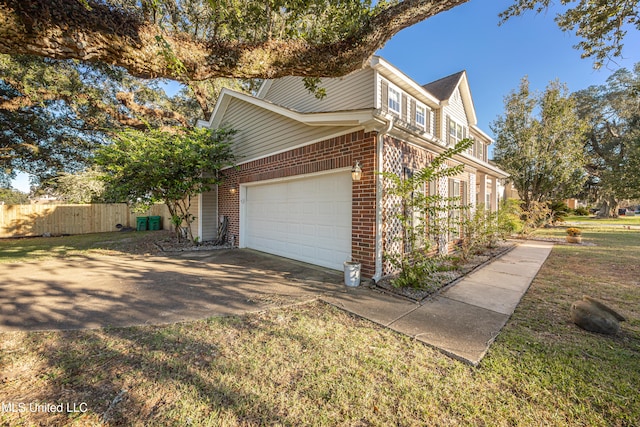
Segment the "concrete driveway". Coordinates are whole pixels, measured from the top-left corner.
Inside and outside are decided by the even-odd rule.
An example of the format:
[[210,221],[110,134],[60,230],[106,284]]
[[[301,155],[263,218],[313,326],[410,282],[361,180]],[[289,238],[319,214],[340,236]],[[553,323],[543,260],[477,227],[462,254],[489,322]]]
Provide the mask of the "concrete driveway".
[[325,294],[344,289],[342,273],[254,251],[235,249],[188,253],[162,257],[92,256],[12,264],[0,264],[0,331],[75,329],[170,323],[203,318],[215,315],[230,315],[262,310],[276,306],[311,300]]

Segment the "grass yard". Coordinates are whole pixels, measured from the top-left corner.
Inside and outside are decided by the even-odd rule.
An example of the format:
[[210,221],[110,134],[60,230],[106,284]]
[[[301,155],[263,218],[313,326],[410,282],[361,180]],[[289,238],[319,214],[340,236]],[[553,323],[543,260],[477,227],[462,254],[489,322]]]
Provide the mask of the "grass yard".
[[17,262],[38,259],[44,259],[56,257],[79,256],[95,254],[115,254],[130,253],[137,254],[154,252],[159,249],[153,245],[153,240],[170,236],[168,231],[147,231],[145,232],[116,232],[50,237],[33,237],[0,239],[0,263]]
[[565,222],[575,222],[584,223],[590,226],[593,225],[598,225],[602,226],[607,225],[635,225],[640,226],[640,215],[636,216],[622,216],[615,218],[607,218],[601,219],[594,216],[569,216],[565,218]]
[[[160,327],[143,327],[67,332],[0,333],[0,425],[250,426],[254,425],[445,426],[636,426],[640,424],[640,231],[617,228],[583,227],[584,245],[557,245],[514,314],[479,367],[474,369],[422,344],[320,302],[238,317],[226,317]],[[569,305],[585,293],[603,300],[628,318],[617,337],[600,336],[580,330],[569,322]],[[29,411],[29,403],[68,404],[79,412],[47,413]],[[546,237],[564,237],[564,228],[542,230]]]

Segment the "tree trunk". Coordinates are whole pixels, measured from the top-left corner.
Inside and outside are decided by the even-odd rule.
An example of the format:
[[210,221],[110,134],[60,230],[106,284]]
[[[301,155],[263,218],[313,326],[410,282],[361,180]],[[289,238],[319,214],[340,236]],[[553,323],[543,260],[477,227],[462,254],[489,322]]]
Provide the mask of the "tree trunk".
[[390,5],[376,14],[356,32],[337,41],[328,43],[310,42],[301,39],[269,40],[262,42],[245,42],[219,39],[201,40],[190,34],[160,27],[152,21],[99,1],[61,0],[0,0],[0,54],[27,54],[45,57],[107,63],[125,68],[134,76],[145,78],[167,78],[181,81],[209,79],[219,77],[254,78],[274,78],[290,75],[317,77],[338,77],[359,69],[387,41],[400,30],[464,3],[469,0],[407,0]]
[[602,199],[599,211],[597,215],[598,218],[605,218],[618,217],[618,211],[619,201],[613,196],[609,196]]

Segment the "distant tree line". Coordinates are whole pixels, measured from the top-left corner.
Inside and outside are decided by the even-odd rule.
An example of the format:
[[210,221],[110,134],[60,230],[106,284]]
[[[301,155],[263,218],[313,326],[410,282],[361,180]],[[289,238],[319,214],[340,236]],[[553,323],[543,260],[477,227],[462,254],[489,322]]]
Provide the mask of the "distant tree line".
[[520,87],[505,97],[505,112],[493,122],[492,129],[496,136],[494,155],[496,163],[511,174],[510,181],[517,190],[526,210],[531,211],[534,204],[557,202],[570,197],[578,197],[597,205],[601,216],[616,216],[621,199],[640,199],[640,62],[631,70],[619,69],[608,78],[606,83],[569,94],[564,84],[552,81],[542,93],[531,93],[526,76],[522,81]]

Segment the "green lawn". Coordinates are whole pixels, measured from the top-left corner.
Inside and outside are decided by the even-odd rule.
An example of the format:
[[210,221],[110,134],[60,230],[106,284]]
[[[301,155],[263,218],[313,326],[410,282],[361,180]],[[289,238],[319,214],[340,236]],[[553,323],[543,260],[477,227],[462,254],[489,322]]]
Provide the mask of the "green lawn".
[[616,218],[611,218],[601,219],[594,216],[570,216],[566,217],[565,222],[578,222],[590,224],[609,225],[636,225],[640,226],[640,215],[636,216],[623,216]]
[[[0,425],[187,425],[236,426],[268,425],[423,426],[637,426],[640,415],[640,231],[598,226],[584,229],[585,245],[557,245],[515,312],[478,369],[460,363],[416,341],[319,302],[238,317],[225,317],[159,327],[142,327],[73,332],[0,333],[0,402],[33,402],[86,403],[86,412],[56,414],[0,412]],[[628,318],[618,336],[602,336],[582,331],[569,321],[569,305],[585,293],[603,300]],[[542,230],[546,237],[564,237],[564,228]]]
[[0,263],[15,262],[22,262],[37,259],[44,259],[58,257],[79,256],[95,254],[143,253],[154,249],[152,240],[162,236],[166,236],[167,232],[150,231],[148,232],[116,232],[50,237],[36,237],[0,239]]

